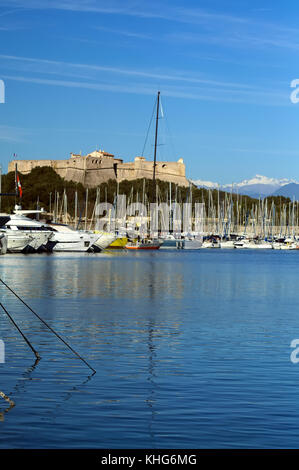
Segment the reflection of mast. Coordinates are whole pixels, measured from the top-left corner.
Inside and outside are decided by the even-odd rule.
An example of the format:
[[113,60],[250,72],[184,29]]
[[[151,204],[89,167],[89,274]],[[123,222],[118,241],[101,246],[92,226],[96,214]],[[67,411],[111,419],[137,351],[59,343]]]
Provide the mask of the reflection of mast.
[[[151,414],[149,420],[149,431],[150,437],[152,441],[152,446],[154,446],[154,433],[152,429],[154,418],[156,413],[154,408],[155,400],[155,393],[156,385],[154,381],[155,355],[156,355],[155,350],[154,340],[155,322],[153,318],[149,318],[148,323],[148,335],[147,339],[148,353],[148,377],[147,379],[150,385],[148,399],[147,397],[146,402],[150,410]],[[155,263],[153,262],[150,263],[152,269],[149,274],[150,299],[155,299],[155,271],[154,273]]]
[[154,372],[154,368],[155,364],[154,360],[155,352],[154,340],[153,339],[155,324],[153,320],[149,320],[148,325],[148,342],[147,340],[149,354],[148,375],[148,381],[150,385],[149,394],[146,402],[150,410],[151,414],[149,420],[149,432],[152,446],[154,446],[154,433],[152,429],[153,424],[155,415],[155,411],[154,407],[155,401],[155,391]]

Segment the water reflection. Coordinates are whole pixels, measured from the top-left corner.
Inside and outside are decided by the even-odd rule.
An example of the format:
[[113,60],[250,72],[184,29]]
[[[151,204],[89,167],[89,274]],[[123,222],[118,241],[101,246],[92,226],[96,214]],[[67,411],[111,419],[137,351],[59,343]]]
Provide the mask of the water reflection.
[[8,413],[13,407],[14,409],[15,404],[13,400],[12,400],[0,390],[0,397],[4,399],[8,404],[9,405],[4,411],[0,412],[0,422],[2,422],[4,421],[4,417],[5,413]]
[[14,289],[19,295],[32,298],[39,298],[44,295],[59,297],[64,297],[68,296],[84,298],[99,297],[107,297],[107,292],[111,298],[125,297],[137,299],[142,298],[154,298],[161,293],[176,298],[183,298],[184,281],[179,269],[180,264],[169,263],[165,260],[159,264],[152,256],[144,257],[119,255],[85,254],[73,256],[60,256],[56,254],[51,256],[42,255],[29,258],[16,255],[7,256],[1,264],[0,272],[5,282],[10,278],[13,270]]
[[[41,354],[42,360],[33,377],[21,380],[16,391],[9,394],[24,362],[24,353],[27,349],[4,322],[1,334],[7,343],[10,360],[1,370],[1,389],[18,404],[2,426],[2,447],[9,434],[11,446],[113,448],[149,447],[178,448],[253,446],[289,446],[297,442],[299,411],[296,389],[298,370],[289,360],[290,338],[298,337],[298,255],[269,254],[223,253],[212,253],[109,254],[105,255],[1,257],[0,275],[84,357],[96,368],[97,374],[77,386],[86,370],[84,365],[29,315],[8,296],[3,298]],[[3,400],[2,406],[10,407],[9,403]],[[28,380],[34,380],[28,388]]]
[[155,436],[153,426],[156,413],[155,408],[156,397],[155,396],[156,385],[154,380],[155,370],[155,364],[156,354],[154,342],[154,338],[155,322],[151,319],[148,324],[148,338],[147,342],[148,348],[148,375],[149,391],[148,396],[146,399],[146,403],[149,408],[150,415],[149,418],[149,434],[152,445],[153,448],[155,444]]
[[37,366],[41,358],[37,358],[33,364],[23,372],[22,377],[18,380],[11,393],[9,395],[11,396],[7,396],[4,392],[0,391],[0,397],[7,402],[9,406],[4,410],[5,411],[0,412],[0,422],[4,421],[5,414],[9,412],[11,410],[16,406],[16,402],[9,397],[15,397],[15,395],[25,391],[25,387],[27,380],[31,380],[31,375]]
[[[189,253],[185,255],[174,253],[141,253],[112,253],[65,255],[61,254],[28,256],[20,255],[7,255],[1,259],[0,273],[5,282],[13,280],[14,290],[21,296],[32,299],[45,297],[66,298],[106,298],[117,299],[121,298],[134,299],[155,299],[168,298],[173,301],[185,299],[187,295],[193,297],[199,293],[212,296],[221,295],[223,299],[238,298],[242,292],[251,296],[269,297],[274,287],[279,295],[296,295],[292,283],[285,284],[272,275],[273,263],[279,268],[280,259],[276,254],[271,252],[272,259],[268,267],[264,263],[266,255],[260,253],[251,259],[247,256],[245,273],[240,266],[240,254],[222,253],[217,256],[210,256],[205,253]],[[244,283],[250,275],[250,283]],[[186,255],[190,256],[186,265]],[[292,263],[291,255],[287,256]]]

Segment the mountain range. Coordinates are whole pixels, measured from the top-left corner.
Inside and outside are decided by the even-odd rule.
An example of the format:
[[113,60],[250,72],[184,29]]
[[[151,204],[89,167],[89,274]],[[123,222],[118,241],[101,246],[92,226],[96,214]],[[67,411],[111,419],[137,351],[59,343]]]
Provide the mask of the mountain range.
[[215,182],[199,180],[193,180],[193,183],[199,187],[203,187],[207,189],[218,189],[229,192],[233,191],[233,192],[249,196],[253,198],[263,198],[271,195],[288,197],[292,199],[299,200],[299,183],[294,179],[281,178],[279,179],[256,174],[253,178],[236,183],[225,184],[221,185]]

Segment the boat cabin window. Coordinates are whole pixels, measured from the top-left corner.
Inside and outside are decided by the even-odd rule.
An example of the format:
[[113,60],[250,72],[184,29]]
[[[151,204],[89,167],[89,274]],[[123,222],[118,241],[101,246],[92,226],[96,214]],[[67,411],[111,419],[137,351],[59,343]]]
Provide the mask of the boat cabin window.
[[10,219],[10,217],[8,216],[0,216],[0,227],[1,227],[7,223]]

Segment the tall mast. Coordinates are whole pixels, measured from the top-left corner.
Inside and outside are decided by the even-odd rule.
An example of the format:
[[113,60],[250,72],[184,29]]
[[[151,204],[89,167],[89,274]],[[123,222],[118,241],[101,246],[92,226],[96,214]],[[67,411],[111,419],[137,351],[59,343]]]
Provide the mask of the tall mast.
[[154,151],[154,157],[153,176],[153,197],[154,203],[156,200],[156,193],[155,189],[156,183],[156,163],[157,145],[158,129],[159,111],[160,91],[158,91],[157,98],[156,118],[155,140]]

